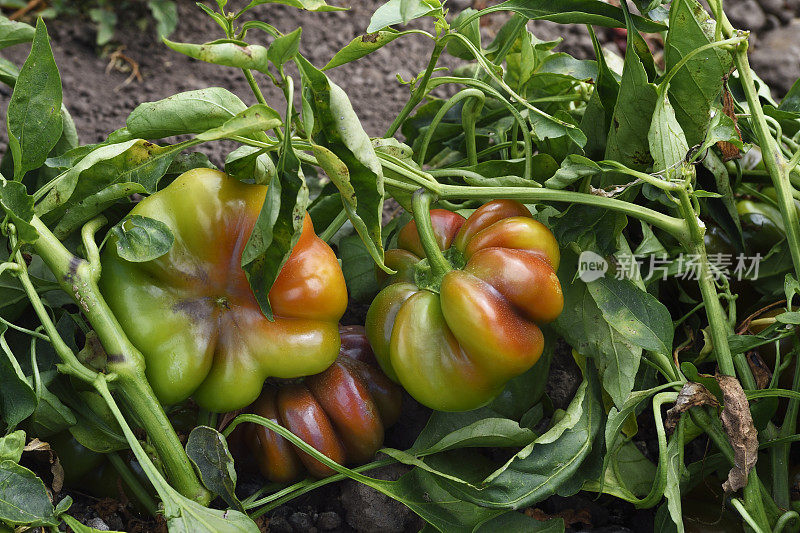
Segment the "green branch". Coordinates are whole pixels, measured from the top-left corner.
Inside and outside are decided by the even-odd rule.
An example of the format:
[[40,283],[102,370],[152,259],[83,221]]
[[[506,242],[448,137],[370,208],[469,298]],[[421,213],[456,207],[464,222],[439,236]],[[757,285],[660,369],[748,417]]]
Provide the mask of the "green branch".
[[[90,261],[72,255],[35,214],[30,222],[40,236],[31,246],[53,273],[62,289],[71,296],[91,324],[107,354],[107,371],[116,375],[115,390],[147,433],[178,490],[186,496],[202,503],[208,503],[210,495],[200,482],[169,420],[146,379],[144,357],[130,341],[103,298],[96,282],[99,275],[99,254],[92,236],[103,221],[100,217],[88,223],[81,233]],[[20,279],[57,352],[64,362],[61,369],[96,385],[98,375],[81,364],[60,338],[23,268]]]

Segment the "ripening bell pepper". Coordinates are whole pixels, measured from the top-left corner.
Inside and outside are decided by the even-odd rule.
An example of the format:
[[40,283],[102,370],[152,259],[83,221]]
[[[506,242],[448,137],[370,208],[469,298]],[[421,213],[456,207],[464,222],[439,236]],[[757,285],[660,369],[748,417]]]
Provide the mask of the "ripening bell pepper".
[[[337,361],[322,373],[305,378],[302,383],[288,383],[267,385],[261,395],[248,410],[284,426],[319,451],[340,464],[363,463],[369,461],[383,444],[384,430],[399,418],[402,395],[402,390],[382,373],[364,334],[364,327],[344,326],[341,330],[341,350]],[[263,475],[273,482],[288,482],[303,478],[306,471],[314,477],[325,477],[336,473],[264,426],[248,423],[243,430],[243,436]]]
[[384,371],[421,403],[436,410],[459,411],[474,409],[488,402],[500,392],[507,381],[533,367],[543,351],[544,339],[539,325],[558,318],[563,308],[563,295],[557,274],[560,252],[555,237],[544,225],[534,219],[526,207],[516,201],[498,200],[483,205],[467,219],[456,213],[440,209],[430,210],[433,238],[452,268],[438,282],[429,280],[430,266],[415,221],[409,222],[398,234],[398,248],[386,252],[386,264],[397,271],[371,304],[366,321],[367,336]]
[[147,262],[128,262],[119,256],[113,239],[105,248],[102,260],[101,291],[131,341],[145,356],[147,377],[160,401],[170,405],[192,396],[199,406],[215,413],[243,408],[257,398],[267,377],[294,378],[319,373],[335,361],[339,350],[338,322],[347,305],[346,286],[338,261],[330,247],[315,235],[310,218],[306,214],[302,234],[268,294],[275,321],[268,320],[261,311],[241,265],[241,256],[264,202],[267,187],[243,183],[215,170],[195,169],[179,176],[173,183],[138,203],[130,213],[165,222],[174,236],[174,243],[165,255]]

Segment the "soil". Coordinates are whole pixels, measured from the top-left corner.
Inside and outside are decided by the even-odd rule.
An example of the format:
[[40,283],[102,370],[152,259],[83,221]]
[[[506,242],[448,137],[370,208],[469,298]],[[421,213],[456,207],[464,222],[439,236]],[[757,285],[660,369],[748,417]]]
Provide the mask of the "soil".
[[[169,50],[155,39],[151,22],[143,31],[140,22],[148,20],[143,7],[121,17],[114,44],[98,50],[91,22],[78,18],[48,20],[49,31],[64,90],[64,101],[75,121],[83,144],[102,141],[108,133],[125,125],[125,118],[138,103],[160,99],[178,92],[220,85],[234,92],[249,104],[256,103],[245,80],[237,71],[199,62]],[[405,507],[356,482],[340,482],[313,492],[272,511],[267,517],[270,532],[307,531],[419,531],[422,522]],[[402,47],[390,45],[357,62],[332,70],[330,77],[345,88],[369,135],[381,135],[408,98],[408,88],[397,79],[410,79],[426,66],[432,44],[419,35],[405,36]],[[728,0],[733,24],[758,32],[752,43],[752,62],[757,73],[771,85],[779,99],[800,74],[800,0]],[[284,32],[303,26],[301,52],[316,65],[323,66],[337,50],[364,31],[380,0],[357,0],[348,12],[308,13],[277,5],[266,5],[252,10],[252,17],[268,21]],[[527,511],[537,517],[563,516],[571,526],[570,531],[640,532],[653,531],[653,510],[638,510],[616,499],[581,494],[570,498],[554,497]],[[72,514],[98,530],[136,527],[143,531],[163,530],[163,524],[137,522],[113,505],[74,494]],[[171,40],[195,43],[220,37],[220,29],[189,0],[178,0],[179,25]],[[562,346],[554,361],[548,392],[557,407],[565,408],[578,384],[578,374],[567,347]],[[582,58],[593,56],[590,40],[584,27],[567,27],[535,21],[530,28],[541,39],[565,38],[564,50]],[[407,397],[405,423],[389,431],[386,445],[407,448],[426,421],[428,411]],[[202,148],[218,166],[232,147],[218,142]],[[240,489],[244,495],[258,488],[260,481],[253,473],[241,472]],[[2,51],[5,57],[21,65],[28,51],[24,45]],[[262,86],[268,102],[283,102],[277,90],[267,81]],[[394,466],[373,475],[394,480],[404,472],[403,466]],[[4,111],[11,91],[4,86],[0,88],[0,122],[5,123]],[[488,37],[501,26],[501,17],[482,28]],[[458,0],[447,3],[455,13],[470,4],[469,0]],[[353,323],[363,320],[364,309],[352,309],[348,317]],[[131,78],[131,66],[135,64],[142,79]],[[108,58],[115,51],[132,60]],[[0,143],[5,144],[5,128],[0,128]],[[610,42],[613,35],[600,33]],[[457,64],[449,58],[446,65]]]
[[[110,132],[125,125],[125,118],[138,103],[157,100],[178,92],[215,86],[225,87],[238,95],[248,104],[255,103],[245,79],[236,71],[194,60],[170,50],[154,38],[152,23],[143,31],[139,22],[149,20],[142,11],[121,16],[114,44],[99,50],[95,45],[95,31],[91,22],[78,18],[50,20],[48,24],[55,56],[61,72],[65,103],[72,114],[83,143],[99,142]],[[329,77],[346,89],[369,135],[381,135],[408,98],[408,87],[400,83],[397,78],[408,80],[425,67],[432,45],[421,35],[406,35],[402,45],[390,45],[362,59],[331,71]],[[772,85],[777,97],[781,97],[800,75],[800,0],[728,0],[732,22],[739,26],[757,32],[753,39],[752,63],[757,73]],[[264,5],[252,10],[253,19],[267,20],[284,32],[303,26],[301,52],[318,66],[324,65],[338,49],[363,32],[380,0],[358,0],[348,12],[310,13],[279,5]],[[178,0],[180,22],[171,40],[182,42],[196,42],[219,37],[221,30],[189,0]],[[578,57],[592,57],[592,49],[586,30],[580,26],[562,26],[536,20],[530,27],[540,39],[564,38],[564,49]],[[108,56],[118,50],[137,64],[141,79],[129,81],[131,65],[123,60],[110,61]],[[220,162],[231,147],[221,142],[204,147],[215,162]],[[27,54],[27,46],[18,46],[2,51],[5,57],[21,65]],[[277,89],[267,82],[262,85],[268,102],[282,102]],[[488,38],[499,28],[503,15],[497,14],[492,22],[483,28]],[[469,0],[461,0],[449,3],[453,12],[469,5]],[[10,90],[4,86],[0,88],[0,104],[10,96]],[[5,104],[0,109],[0,121],[5,122]],[[0,142],[5,143],[5,129],[0,127]],[[251,32],[254,43],[262,36]]]

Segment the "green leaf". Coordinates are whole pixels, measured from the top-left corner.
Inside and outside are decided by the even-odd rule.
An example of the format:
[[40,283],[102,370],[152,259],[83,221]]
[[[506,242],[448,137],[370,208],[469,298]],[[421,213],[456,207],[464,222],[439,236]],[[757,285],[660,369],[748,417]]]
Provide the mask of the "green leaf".
[[130,215],[111,228],[110,233],[116,237],[116,247],[118,255],[123,259],[132,262],[147,262],[162,256],[168,252],[174,243],[174,237],[167,225],[160,221],[139,215]]
[[624,500],[635,503],[649,493],[657,473],[656,466],[644,456],[634,442],[629,441],[613,452],[606,452],[606,454],[610,467],[604,470],[604,477],[600,480],[591,480],[584,484],[582,489],[611,495]]
[[89,16],[96,25],[96,45],[103,46],[113,39],[117,21],[117,14],[111,9],[99,8],[89,9]]
[[666,451],[667,457],[666,484],[664,492],[667,502],[667,506],[670,516],[677,527],[678,533],[683,533],[684,529],[683,518],[681,507],[681,484],[684,480],[684,475],[685,469],[683,457],[684,447],[684,420],[679,420],[676,428],[670,440]]
[[598,69],[596,61],[586,60],[580,60],[566,53],[553,53],[545,58],[536,71],[537,75],[549,74],[579,81],[592,80],[596,80],[598,76]]
[[[583,24],[610,27],[625,27],[625,18],[621,10],[600,0],[509,0],[500,4],[485,9],[480,12],[484,14],[499,11],[513,11],[522,15],[531,20],[547,20],[563,24]],[[666,29],[665,25],[637,16],[633,17],[637,30],[647,32],[660,32]]]
[[221,510],[208,508],[175,492],[171,497],[176,511],[166,513],[167,526],[170,533],[259,533],[259,528],[247,515],[236,510]]
[[[713,104],[718,101],[722,88],[722,78],[730,72],[732,60],[730,52],[717,48],[713,48],[695,55],[672,78],[669,96],[675,110],[675,115],[685,134],[688,145],[693,146],[702,143],[711,119],[710,111]],[[696,0],[673,0],[670,11],[670,27],[665,44],[665,56],[666,68],[668,72],[685,56],[700,47],[714,41],[715,22]]]
[[443,533],[473,533],[477,531],[486,533],[498,531],[515,531],[537,533],[563,533],[563,523],[561,519],[539,522],[521,513],[486,508],[460,499],[452,494],[443,486],[437,477],[420,468],[416,468],[396,481],[372,480],[370,486],[404,504],[434,528]]
[[589,291],[608,324],[625,337],[629,342],[646,350],[667,354],[672,353],[673,333],[671,316],[665,305],[652,295],[636,286],[632,281],[626,279],[620,280],[608,275],[588,284]]
[[[457,29],[456,31],[466,37],[476,48],[481,49],[481,37],[478,17],[474,17],[465,24],[461,24],[478,11],[472,8],[466,8],[458,14],[451,24],[452,27]],[[471,51],[464,46],[460,41],[452,39],[448,43],[446,49],[449,54],[457,58],[469,61],[473,59]]]
[[238,97],[226,89],[218,87],[209,88],[179,93],[159,101],[143,103],[137,106],[127,119],[127,129],[132,136],[148,139],[158,139],[175,135],[198,134],[221,125],[248,108]]
[[72,408],[79,423],[69,428],[70,433],[83,446],[95,452],[106,453],[127,449],[129,446],[116,420],[102,397],[93,392],[87,391],[77,392],[67,385],[58,385],[57,389],[54,382],[51,386],[61,399]]
[[3,422],[5,430],[13,429],[22,421],[29,417],[35,410],[37,403],[35,391],[26,378],[18,362],[5,339],[6,325],[0,323],[0,346],[2,353],[0,357],[0,382],[2,386],[0,390],[0,418]]
[[[98,533],[101,531],[94,528],[87,526],[83,524],[73,517],[69,515],[65,514],[61,514],[59,517],[65,522],[74,533]],[[117,531],[111,531],[108,533],[122,533]]]
[[38,232],[30,223],[34,213],[34,202],[33,197],[27,194],[26,186],[19,182],[3,182],[0,185],[0,206],[5,212],[14,224],[16,228],[18,238],[23,242],[31,243],[38,239]]
[[581,122],[581,128],[585,133],[588,139],[584,150],[587,156],[596,159],[602,159],[605,154],[608,135],[612,123],[614,110],[619,92],[619,82],[615,74],[609,67],[601,45],[593,29],[588,27],[596,59],[597,71],[596,87],[588,103]]
[[[477,178],[470,176],[466,176],[464,179],[465,183],[471,186],[482,187],[493,187],[497,186],[510,187],[538,187],[541,185],[538,182],[518,176],[499,176],[491,178]],[[548,155],[546,154],[537,154],[540,155]]]
[[299,9],[310,11],[320,12],[339,11],[346,10],[349,8],[329,5],[323,0],[251,0],[251,1],[240,13],[240,14],[249,9],[256,6],[266,4],[280,4],[285,5]]
[[785,312],[778,315],[774,318],[779,322],[786,324],[800,324],[800,312],[793,311],[789,312]]
[[[564,311],[554,323],[554,327],[577,352],[586,357],[592,359],[599,370],[603,387],[609,394],[617,406],[622,406],[633,388],[641,357],[641,347],[636,346],[623,336],[609,320],[607,316],[628,316],[628,310],[621,306],[617,307],[613,306],[614,290],[596,281],[588,284],[576,279],[577,259],[571,251],[562,256],[562,266],[559,270],[559,275],[564,291]],[[598,300],[608,309],[605,314],[598,306]],[[590,290],[590,284],[597,284]],[[596,298],[593,293],[599,294]]]
[[[540,186],[535,180],[521,178],[524,174],[525,162],[524,158],[517,158],[513,159],[491,160],[481,162],[473,166],[464,166],[463,169],[477,173],[486,178],[519,177],[521,183],[530,187],[536,187]],[[558,164],[553,157],[548,154],[540,153],[532,156],[532,176],[537,180],[547,179],[554,175],[558,168]],[[478,184],[490,181],[488,180],[475,180]],[[465,180],[469,183],[470,180],[468,176]]]
[[369,137],[364,130],[345,92],[300,55],[297,63],[303,77],[304,87],[310,94],[316,124],[321,128],[311,146],[319,163],[341,192],[343,204],[353,225],[378,266],[384,269],[381,230],[384,191],[382,167]]
[[702,190],[697,190],[692,193],[694,197],[701,198],[721,198],[722,196],[721,194],[714,192]]
[[34,473],[10,460],[2,460],[0,464],[0,521],[13,525],[40,526],[46,525],[56,527],[58,522],[54,515],[54,509],[44,484]]
[[668,3],[669,0],[634,0],[637,7],[642,13],[648,13],[659,7],[662,4]]
[[[277,170],[270,181],[266,197],[252,232],[242,253],[241,265],[262,311],[267,318],[273,319],[268,294],[301,234],[309,200],[309,193],[299,161],[291,144],[290,135],[287,128],[284,138],[283,150],[278,161]],[[287,115],[286,122],[291,124],[291,116]],[[287,113],[292,113],[290,104]]]
[[4,16],[0,16],[0,49],[19,44],[30,42],[34,39],[35,29],[31,26],[25,23],[10,20]]
[[18,430],[9,434],[4,437],[0,438],[0,461],[5,461],[7,460],[16,463],[20,461],[26,442],[26,433],[22,430]]
[[4,58],[0,57],[0,81],[8,86],[13,87],[19,75],[19,68],[15,64]]
[[219,65],[259,71],[265,73],[269,73],[269,61],[266,47],[258,45],[243,45],[232,42],[213,42],[205,44],[177,43],[164,38],[162,39],[167,46],[178,52],[199,60]]
[[[619,238],[627,223],[626,216],[595,206],[574,204],[552,219],[554,223],[552,230],[558,241],[562,247],[574,242],[583,250],[594,250],[603,255],[609,255],[616,251]],[[570,282],[562,279],[562,284]]]
[[475,531],[475,533],[491,533],[501,531],[509,533],[516,532],[539,533],[564,533],[564,522],[562,518],[556,518],[550,519],[545,522],[539,521],[523,513],[511,511],[501,514],[481,524]]
[[38,404],[36,409],[30,419],[31,431],[41,438],[44,438],[64,430],[76,424],[77,420],[71,410],[67,407],[51,392],[43,386],[37,394],[38,398]]
[[261,149],[249,146],[241,146],[226,156],[225,167],[225,172],[241,181],[251,181],[258,184],[268,185],[270,181],[276,174],[276,167],[270,156]]
[[777,109],[783,112],[795,115],[795,116],[800,115],[800,78],[793,85],[781,101]]
[[[648,81],[648,75],[642,60],[636,50],[633,34],[637,30],[629,24],[627,46],[622,77],[608,136],[605,158],[620,162],[632,169],[642,171],[648,169],[653,162],[649,151],[648,136],[657,99],[657,88]],[[628,176],[622,176],[622,179],[628,180]]]
[[713,146],[718,142],[728,142],[741,149],[743,148],[743,143],[732,119],[725,114],[720,108],[714,108],[715,112],[708,125],[708,130],[701,146],[698,151],[702,153]]
[[[592,454],[595,438],[601,431],[603,413],[599,398],[598,384],[590,382],[591,376],[578,389],[563,418],[546,432],[516,454],[504,465],[482,481],[476,479],[469,483],[456,481],[451,477],[441,477],[438,482],[456,497],[484,506],[500,509],[519,509],[533,504],[555,494],[566,496],[576,493],[586,480],[596,475],[593,467],[583,470],[582,465]],[[456,464],[465,462],[456,460]]]
[[296,55],[299,49],[299,45],[302,31],[302,27],[298,27],[295,31],[277,38],[271,43],[267,51],[267,58],[279,69],[288,61],[292,60]]
[[308,212],[317,231],[321,232],[331,224],[343,209],[340,193],[333,183],[328,182],[323,188],[315,199],[311,203],[308,208]]
[[205,131],[196,136],[196,140],[204,142],[218,140],[234,136],[247,136],[259,132],[276,128],[284,122],[276,111],[265,104],[256,104],[239,113],[219,126]]
[[40,438],[45,438],[64,430],[76,424],[78,420],[69,408],[63,404],[57,396],[50,392],[43,382],[39,370],[39,364],[35,354],[35,348],[36,338],[31,338],[31,369],[33,376],[34,389],[37,399],[37,406],[30,419],[30,431]]
[[92,151],[62,175],[57,184],[35,208],[36,213],[48,224],[58,221],[54,231],[58,236],[63,237],[120,199],[135,193],[152,193],[177,154],[182,149],[183,145],[161,146],[139,139],[134,139],[126,142],[102,146]]
[[148,6],[156,22],[156,31],[159,37],[167,37],[176,29],[178,21],[178,12],[176,3],[172,0],[148,0]]
[[682,176],[683,164],[689,151],[689,147],[683,131],[677,120],[668,96],[669,84],[660,88],[648,135],[650,151],[654,161],[652,170],[661,174],[661,178],[667,180]]
[[177,155],[167,170],[166,176],[176,177],[190,170],[198,168],[208,168],[214,170],[219,169],[211,162],[206,154],[198,152],[192,152],[190,153],[182,153]]
[[321,70],[328,70],[359,59],[369,54],[391,42],[401,36],[415,32],[410,31],[400,32],[391,29],[387,30],[382,30],[356,37],[344,47],[338,51]]
[[186,444],[186,453],[196,468],[204,485],[215,494],[219,495],[229,506],[243,512],[244,508],[235,493],[237,477],[233,460],[224,437],[214,429],[206,426],[198,426],[191,431]]
[[389,138],[373,138],[372,143],[376,153],[380,153],[394,157],[401,160],[404,160],[410,164],[414,164],[412,160],[413,154],[412,148],[406,144],[397,140],[397,139],[391,137]]
[[575,154],[571,154],[564,159],[560,167],[553,176],[545,181],[546,188],[563,189],[574,183],[587,177],[590,178],[603,172],[600,166],[590,159],[580,155]]
[[459,413],[434,412],[422,433],[418,438],[412,449],[414,453],[424,452],[428,454],[437,453],[453,449],[476,447],[512,447],[525,446],[534,440],[536,436],[532,429],[520,427],[519,422],[505,418],[499,417],[491,410],[483,408],[478,410]]
[[61,115],[62,93],[61,79],[53,56],[44,22],[39,18],[29,56],[24,63],[17,80],[7,110],[7,125],[9,144],[14,163],[14,180],[21,180],[26,172],[42,166],[51,150],[56,144],[61,136],[63,124]]
[[[350,297],[355,301],[369,303],[380,289],[375,274],[375,264],[366,247],[358,235],[348,235],[340,240],[338,244],[338,254],[342,263],[342,269]],[[339,202],[339,208],[341,208],[341,202]]]
[[635,416],[640,404],[644,401],[648,400],[655,394],[671,387],[673,384],[664,384],[647,390],[633,391],[619,408],[613,405],[609,410],[607,421],[605,428],[605,434],[606,454],[604,458],[603,472],[610,463],[611,456],[627,441],[620,439],[621,433],[626,420],[633,415]]
[[367,33],[373,33],[393,25],[410,22],[408,21],[425,16],[430,16],[441,15],[442,11],[442,6],[439,0],[413,0],[409,2],[404,6],[404,0],[390,0],[378,8],[373,14],[367,29]]

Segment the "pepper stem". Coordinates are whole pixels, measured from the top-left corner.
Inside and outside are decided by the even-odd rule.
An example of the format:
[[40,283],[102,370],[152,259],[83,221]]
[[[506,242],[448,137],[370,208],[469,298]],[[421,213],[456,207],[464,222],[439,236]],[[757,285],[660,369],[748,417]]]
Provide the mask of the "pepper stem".
[[419,189],[413,194],[412,201],[412,211],[416,224],[420,240],[431,268],[431,271],[436,287],[443,276],[452,269],[452,267],[438,246],[435,235],[430,215],[430,206],[433,200],[433,195],[429,192],[423,189]]
[[[53,273],[62,289],[78,304],[96,333],[108,355],[107,371],[117,375],[114,385],[115,392],[147,434],[166,468],[169,477],[180,493],[202,504],[207,504],[212,496],[200,481],[176,433],[146,378],[144,357],[129,340],[99,291],[96,281],[99,271],[99,255],[93,242],[93,235],[102,219],[94,219],[82,233],[90,261],[74,256],[55,236],[35,214],[30,222],[38,233],[38,238],[31,246]],[[26,290],[62,360],[61,370],[91,383],[106,385],[104,379],[82,365],[58,336],[25,273],[22,269],[20,279],[29,285]]]

